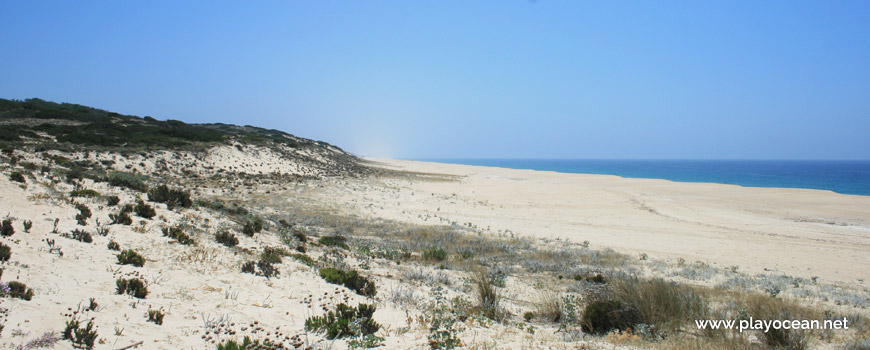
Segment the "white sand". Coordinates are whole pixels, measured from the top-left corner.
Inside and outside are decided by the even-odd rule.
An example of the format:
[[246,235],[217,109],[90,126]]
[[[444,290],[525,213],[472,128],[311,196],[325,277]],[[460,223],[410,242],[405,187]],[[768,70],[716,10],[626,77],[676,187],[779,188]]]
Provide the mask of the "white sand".
[[578,242],[588,240],[596,248],[610,247],[618,251],[656,257],[706,261],[723,267],[735,265],[748,272],[774,271],[804,278],[818,276],[824,280],[866,285],[870,270],[870,196],[843,195],[827,191],[799,189],[751,188],[732,185],[676,182],[651,179],[632,179],[603,175],[570,174],[550,172],[384,159],[371,159],[391,168],[418,172],[457,175],[459,181],[407,182],[396,183],[398,191],[348,192],[350,198],[367,198],[360,207],[374,215],[414,221],[425,212],[461,224],[470,223],[496,232],[506,230],[526,236],[560,238]]

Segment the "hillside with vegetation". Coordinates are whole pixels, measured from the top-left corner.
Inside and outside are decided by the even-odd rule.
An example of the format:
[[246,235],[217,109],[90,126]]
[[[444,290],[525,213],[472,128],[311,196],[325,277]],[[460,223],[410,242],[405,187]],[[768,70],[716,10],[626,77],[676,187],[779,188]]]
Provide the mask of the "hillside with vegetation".
[[[262,128],[216,124],[191,124],[122,115],[88,107],[35,100],[0,100],[0,220],[0,348],[33,349],[355,349],[363,348],[414,349],[867,349],[870,292],[866,288],[776,273],[752,274],[733,266],[714,266],[702,261],[670,260],[622,253],[587,242],[537,238],[450,218],[442,208],[462,202],[496,214],[499,205],[457,195],[451,186],[464,185],[460,176],[383,169],[328,144]],[[694,319],[749,319],[849,319],[850,331],[811,330],[746,331],[698,330]],[[392,206],[408,220],[375,215],[367,209]]]

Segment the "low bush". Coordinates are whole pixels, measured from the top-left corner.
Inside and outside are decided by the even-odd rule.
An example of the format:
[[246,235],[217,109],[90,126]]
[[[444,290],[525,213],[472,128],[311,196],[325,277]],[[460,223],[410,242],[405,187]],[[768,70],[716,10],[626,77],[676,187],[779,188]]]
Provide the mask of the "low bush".
[[483,316],[500,322],[506,318],[507,314],[501,304],[501,296],[493,283],[490,273],[483,269],[480,269],[472,274],[471,281],[475,288],[477,294],[478,304],[480,311]]
[[117,294],[125,294],[130,295],[136,298],[143,299],[147,296],[148,292],[147,288],[144,282],[138,278],[134,278],[128,279],[118,278],[116,281],[116,290]]
[[98,334],[93,319],[89,320],[87,324],[82,328],[81,321],[76,317],[72,315],[70,320],[66,321],[66,325],[62,335],[62,339],[71,341],[75,347],[90,349],[94,348],[94,344],[98,337]]
[[183,232],[182,227],[177,225],[170,227],[164,227],[162,230],[164,236],[168,237],[177,241],[181,244],[186,245],[193,245],[196,243],[193,239]]
[[279,264],[283,262],[282,257],[288,255],[288,254],[284,249],[275,247],[265,247],[263,251],[260,255],[260,261],[266,261],[273,264]]
[[120,250],[120,246],[118,242],[114,241],[110,241],[107,245],[107,248],[110,250],[118,251]]
[[108,175],[108,181],[110,185],[115,186],[123,187],[141,192],[147,192],[148,188],[147,181],[148,181],[147,177],[141,175],[123,172],[110,172]]
[[[757,320],[783,320],[806,319],[822,319],[822,315],[816,315],[815,313],[792,302],[766,295],[753,295],[748,297],[743,302],[743,309],[746,310],[750,317]],[[759,339],[771,348],[797,350],[807,349],[807,343],[810,332],[805,330],[780,328],[778,329],[771,327],[770,331],[761,332]]]
[[636,278],[624,278],[616,281],[615,285],[612,291],[613,299],[620,302],[625,306],[636,311],[640,322],[648,326],[651,333],[656,336],[661,336],[679,331],[681,327],[692,322],[697,319],[702,319],[709,313],[709,306],[705,299],[691,287],[670,282],[659,278],[647,280]]
[[300,262],[308,266],[313,266],[315,265],[315,261],[310,257],[304,254],[300,253],[295,253],[297,254],[292,254],[291,257]]
[[322,278],[328,282],[334,284],[343,285],[361,295],[372,297],[377,293],[375,283],[362,276],[359,275],[357,271],[351,270],[348,271],[334,268],[324,268],[319,271]]
[[133,209],[137,216],[145,218],[150,219],[156,216],[156,212],[154,208],[143,201],[143,200],[139,199],[137,203],[133,208]]
[[215,238],[217,242],[223,244],[224,246],[231,247],[238,245],[239,241],[237,237],[232,233],[227,230],[222,230],[215,234]]
[[292,228],[292,236],[297,240],[303,243],[307,243],[307,237],[305,233],[302,230],[294,228],[293,230]]
[[108,214],[112,224],[131,225],[133,221],[129,214],[133,211],[133,206],[128,204],[120,209],[118,213],[114,214]]
[[162,325],[165,314],[161,311],[163,310],[153,309],[149,309],[148,312],[148,321],[152,322],[158,325]]
[[29,301],[31,300],[34,294],[33,289],[27,288],[26,284],[17,281],[13,281],[8,283],[0,283],[0,294],[5,297],[16,298]]
[[345,249],[349,249],[349,247],[346,243],[346,237],[339,235],[330,235],[321,237],[318,241],[321,245],[339,247]]
[[133,265],[139,267],[144,266],[145,260],[140,254],[131,249],[127,249],[118,254],[117,257],[118,263],[122,265]]
[[263,226],[263,222],[261,218],[254,216],[245,222],[243,226],[242,232],[247,235],[252,237],[256,233],[262,232]]
[[581,322],[581,328],[585,333],[603,335],[608,333],[613,330],[618,330],[622,331],[630,329],[641,321],[641,316],[637,310],[619,301],[613,300],[598,300],[588,304],[584,310]]
[[275,268],[272,262],[267,261],[263,260],[256,261],[248,261],[243,264],[241,269],[243,273],[249,273],[268,278],[277,277],[279,276],[279,272],[277,268]]
[[88,232],[84,230],[78,229],[74,229],[71,233],[69,237],[83,243],[91,243],[93,242],[92,235]]
[[12,225],[12,221],[9,219],[4,219],[0,225],[0,235],[8,237],[8,236],[12,236],[15,232],[14,228]]
[[80,211],[75,217],[79,225],[83,226],[87,225],[87,221],[92,215],[90,208],[85,205],[80,203],[75,203],[75,208]]
[[579,281],[587,281],[593,283],[602,284],[606,284],[607,280],[604,276],[599,273],[598,274],[590,275],[584,275],[578,274],[574,275],[573,279]]
[[33,223],[31,220],[24,220],[23,223],[24,232],[29,233],[32,227]]
[[378,331],[381,327],[377,322],[373,320],[373,314],[376,310],[375,305],[364,304],[360,304],[356,307],[347,306],[349,305],[342,303],[336,306],[334,310],[329,310],[324,316],[312,316],[305,320],[305,329],[309,331],[325,333],[327,339],[335,339],[349,337],[361,337],[373,334]]
[[4,284],[0,282],[0,293],[5,297],[22,299],[23,300],[29,300],[33,298],[33,289],[27,288],[26,284],[19,282],[14,281]]
[[120,199],[118,196],[114,195],[106,198],[108,207],[109,206],[114,206],[120,203]]
[[269,341],[265,341],[261,343],[259,340],[252,340],[249,336],[245,336],[242,342],[238,342],[234,340],[227,340],[221,343],[217,343],[217,350],[249,350],[272,349],[274,348],[279,349],[283,349],[283,347],[277,347]]
[[102,194],[94,190],[90,189],[81,189],[79,190],[74,190],[70,192],[69,196],[72,197],[98,197]]
[[11,247],[6,245],[2,243],[0,243],[0,261],[4,262],[8,261],[11,257]]
[[443,248],[434,246],[430,246],[432,247],[425,248],[422,253],[423,258],[426,260],[439,262],[445,260],[448,254]]
[[193,203],[190,197],[190,193],[179,189],[171,189],[165,184],[148,191],[148,200],[154,202],[166,204],[168,209],[172,210],[176,207],[189,208]]
[[22,173],[15,171],[17,172],[12,172],[9,177],[11,181],[14,181],[22,183],[26,183],[26,180]]

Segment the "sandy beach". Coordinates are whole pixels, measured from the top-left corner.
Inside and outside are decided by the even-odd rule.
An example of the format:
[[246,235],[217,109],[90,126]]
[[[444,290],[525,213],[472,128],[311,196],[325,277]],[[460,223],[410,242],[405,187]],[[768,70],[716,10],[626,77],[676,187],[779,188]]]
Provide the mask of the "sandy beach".
[[369,159],[390,168],[414,172],[453,175],[454,181],[396,182],[394,193],[377,190],[347,193],[346,202],[370,200],[380,205],[360,205],[359,209],[372,215],[404,220],[419,220],[418,215],[430,214],[463,224],[468,223],[497,232],[509,231],[522,236],[558,238],[575,242],[589,241],[593,247],[614,249],[621,252],[671,259],[699,260],[724,267],[733,265],[750,272],[776,272],[806,278],[817,276],[830,282],[856,283],[865,287],[870,270],[870,197],[838,194],[829,191],[801,189],[751,188],[732,185],[676,182],[652,179],[632,179],[603,175],[574,174],[386,159]]
[[[130,346],[152,349],[214,349],[216,344],[245,336],[314,349],[345,349],[350,341],[325,339],[322,333],[306,329],[306,320],[342,303],[377,305],[374,319],[384,326],[378,333],[387,349],[421,349],[430,344],[434,317],[458,317],[438,313],[434,291],[477,303],[471,261],[506,271],[498,288],[505,317],[498,322],[467,310],[460,330],[453,331],[467,348],[548,349],[632,349],[691,347],[692,341],[677,337],[663,343],[648,342],[628,332],[593,338],[579,331],[566,332],[546,314],[547,299],[559,301],[558,314],[570,299],[579,306],[594,286],[582,274],[604,273],[609,278],[628,272],[646,278],[661,278],[724,293],[722,283],[739,286],[743,293],[760,293],[767,284],[805,304],[850,313],[863,312],[866,302],[866,278],[870,261],[870,198],[815,190],[755,188],[433,163],[386,159],[365,159],[375,169],[366,176],[321,176],[299,181],[298,174],[320,174],[320,163],[283,158],[265,169],[260,160],[265,148],[215,147],[212,158],[179,152],[121,156],[96,152],[65,155],[97,164],[111,158],[113,170],[150,174],[153,181],[179,181],[173,187],[190,189],[199,204],[177,209],[151,200],[151,195],[87,178],[70,183],[51,173],[28,172],[23,183],[6,174],[0,180],[1,210],[16,232],[1,239],[11,250],[11,258],[3,264],[3,282],[21,281],[34,291],[32,299],[2,298],[5,345],[23,344],[40,336],[57,338],[67,321],[94,319],[97,333],[95,349],[115,349]],[[366,296],[325,280],[321,272],[330,266],[356,271],[378,285],[377,295]],[[122,205],[135,203],[147,198],[157,213],[151,219],[135,215],[131,224],[117,224],[112,218]],[[244,273],[244,266],[263,258],[269,248],[283,255],[273,266],[280,275],[267,278],[259,272]],[[118,279],[139,277],[149,289],[145,298],[117,293]],[[145,256],[144,266],[122,265],[117,249],[131,249]],[[22,162],[47,165],[54,155],[16,151]],[[186,245],[167,235],[169,227],[178,228],[196,242]],[[252,217],[267,222],[261,232],[243,233]],[[238,246],[225,246],[215,235],[222,232],[236,236]],[[322,239],[339,235],[348,239],[348,246],[332,246]],[[74,220],[83,204],[92,214],[84,224]],[[444,257],[432,259],[425,254],[432,247],[445,247]],[[838,334],[833,341],[815,342],[821,349],[849,340]],[[160,325],[148,319],[154,309],[166,314]],[[85,231],[93,241],[79,241],[73,234]],[[81,189],[96,191],[94,196],[73,195]],[[160,172],[159,164],[169,164],[174,173]],[[105,204],[109,196],[118,196],[121,204]],[[70,343],[65,339],[52,348],[67,348]],[[19,163],[3,169],[25,169]],[[464,258],[465,248],[477,251]]]

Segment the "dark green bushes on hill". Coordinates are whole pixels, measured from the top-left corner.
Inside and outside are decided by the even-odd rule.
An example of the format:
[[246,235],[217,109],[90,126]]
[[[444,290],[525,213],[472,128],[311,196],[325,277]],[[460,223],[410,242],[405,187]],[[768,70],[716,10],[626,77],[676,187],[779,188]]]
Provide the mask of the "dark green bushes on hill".
[[150,219],[156,216],[156,212],[154,208],[150,205],[146,204],[145,202],[140,199],[137,203],[133,208],[137,216],[145,218]]
[[190,198],[190,194],[189,192],[177,189],[171,189],[165,184],[148,191],[148,197],[149,201],[166,204],[169,210],[173,210],[176,206],[184,208],[190,207],[193,203]]
[[0,290],[0,294],[5,297],[16,298],[29,301],[31,300],[34,294],[33,289],[27,288],[26,284],[17,281],[13,281],[6,284],[5,290]]
[[147,182],[148,178],[142,175],[135,174],[131,173],[121,172],[114,171],[116,172],[110,172],[107,177],[110,185],[115,186],[123,187],[141,192],[148,192],[148,187]]
[[26,183],[26,182],[25,178],[21,172],[12,172],[10,176],[10,180],[22,183]]
[[324,268],[319,271],[322,278],[328,282],[334,284],[343,285],[361,295],[370,297],[375,295],[377,291],[375,283],[362,276],[359,275],[357,271],[351,270],[344,270],[333,268]]
[[128,279],[118,278],[116,281],[116,290],[117,294],[127,294],[140,299],[143,299],[147,296],[148,292],[147,288],[145,284],[142,280],[136,278]]
[[192,245],[196,242],[184,232],[181,226],[173,226],[171,227],[164,227],[162,230],[164,236],[168,237],[177,241],[181,244],[186,245]]
[[11,247],[8,246],[2,243],[0,243],[0,261],[4,262],[8,261],[11,257]]
[[243,226],[242,232],[247,235],[252,237],[256,233],[262,232],[263,226],[263,220],[257,216],[253,216],[248,220],[247,220]]
[[360,304],[356,307],[352,307],[346,304],[342,303],[336,306],[334,310],[329,310],[326,315],[320,316],[313,316],[307,319],[305,323],[305,329],[310,331],[326,333],[326,339],[333,339],[349,337],[360,337],[373,334],[378,331],[381,327],[378,323],[373,320],[373,315],[376,309],[375,305]]
[[127,249],[118,254],[117,257],[118,263],[122,265],[127,265],[127,264],[135,266],[140,267],[144,266],[145,260],[140,254],[131,249]]
[[8,236],[12,236],[15,232],[14,228],[10,219],[5,219],[3,220],[2,221],[2,225],[0,225],[0,235],[8,237]]
[[349,249],[349,247],[346,243],[346,237],[339,235],[331,235],[329,236],[324,236],[319,239],[318,242],[326,246],[330,246],[339,247],[345,249]]

